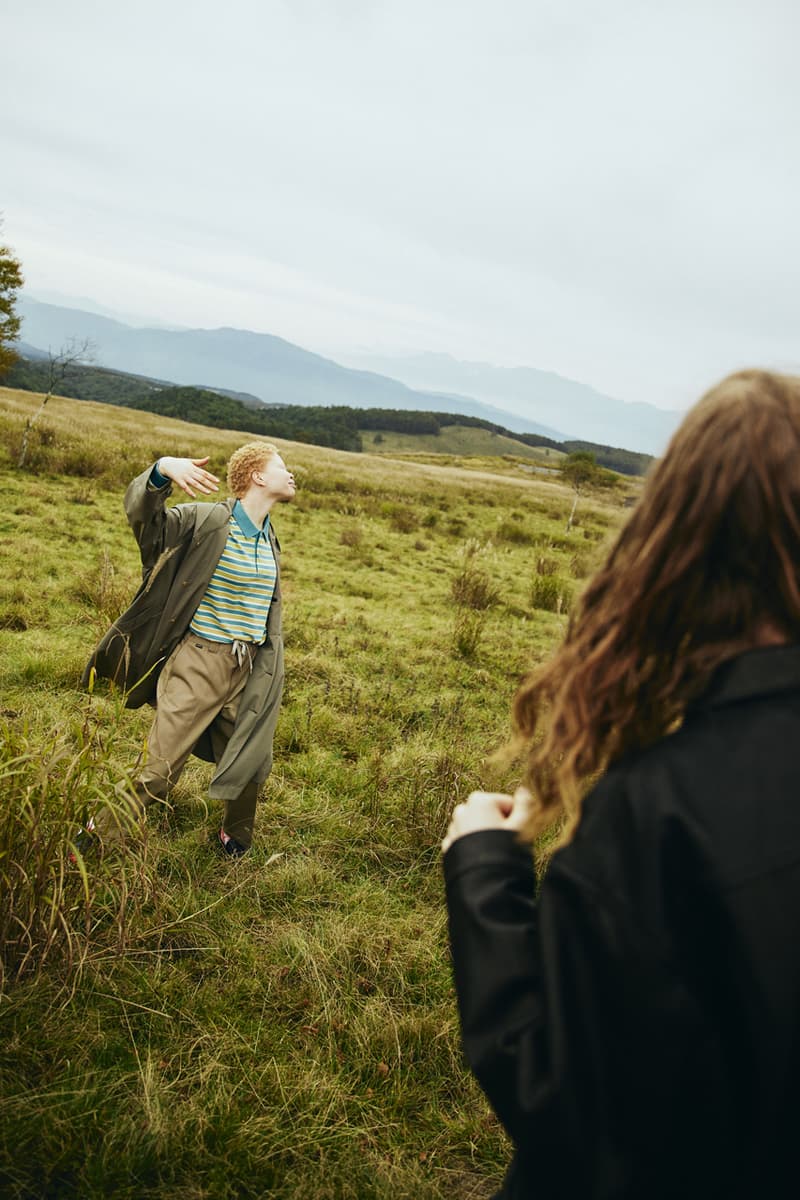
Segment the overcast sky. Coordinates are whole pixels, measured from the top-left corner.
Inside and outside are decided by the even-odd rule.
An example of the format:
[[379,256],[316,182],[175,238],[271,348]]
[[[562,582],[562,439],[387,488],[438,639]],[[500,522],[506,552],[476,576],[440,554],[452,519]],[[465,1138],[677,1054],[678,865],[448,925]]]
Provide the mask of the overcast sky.
[[182,325],[235,326],[273,333],[321,353],[442,351],[460,358],[554,370],[618,397],[680,409],[727,371],[748,363],[800,370],[798,267],[800,263],[800,7],[792,0],[238,0],[69,0],[0,0],[4,48],[0,84],[0,209],[5,217],[2,237],[21,257],[30,293],[57,292],[89,298],[118,311]]

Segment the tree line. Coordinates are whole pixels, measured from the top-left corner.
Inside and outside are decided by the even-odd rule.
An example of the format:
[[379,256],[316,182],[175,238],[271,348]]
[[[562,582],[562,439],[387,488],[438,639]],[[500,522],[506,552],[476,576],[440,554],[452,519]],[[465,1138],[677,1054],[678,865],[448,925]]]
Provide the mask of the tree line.
[[0,244],[0,379],[6,386],[44,393],[42,408],[54,391],[64,396],[136,408],[215,427],[233,429],[356,452],[364,449],[360,430],[438,436],[443,427],[456,424],[484,429],[533,447],[552,448],[571,454],[589,452],[598,466],[631,475],[643,475],[652,459],[649,455],[582,441],[560,442],[542,435],[514,433],[505,427],[482,418],[450,413],[341,406],[250,406],[238,399],[208,389],[176,386],[93,365],[88,342],[81,349],[71,345],[37,358],[22,356],[17,349],[21,322],[16,310],[16,296],[23,283],[22,266],[9,247]]
[[[102,367],[75,363],[59,383],[59,393],[69,397],[131,407],[214,427],[233,429],[356,452],[363,450],[362,431],[440,436],[441,428],[455,424],[480,428],[534,447],[551,448],[570,454],[585,451],[593,454],[597,465],[629,475],[643,475],[652,460],[647,454],[581,441],[560,442],[540,434],[518,433],[482,418],[453,413],[342,406],[250,406],[235,398],[207,389],[190,386],[171,386]],[[42,392],[47,390],[49,365],[47,360],[19,358],[3,379],[6,386]]]

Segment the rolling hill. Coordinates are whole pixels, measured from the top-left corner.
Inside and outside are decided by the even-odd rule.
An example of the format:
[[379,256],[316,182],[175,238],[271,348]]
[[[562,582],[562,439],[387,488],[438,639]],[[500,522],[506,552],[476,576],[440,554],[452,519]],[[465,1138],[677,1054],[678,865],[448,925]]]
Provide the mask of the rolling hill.
[[469,397],[415,391],[404,384],[371,371],[351,369],[272,335],[230,328],[176,330],[161,328],[136,328],[95,313],[40,303],[24,295],[17,306],[23,318],[23,341],[32,347],[57,349],[72,338],[91,340],[95,348],[97,361],[110,368],[147,377],[220,391],[249,393],[266,403],[307,406],[338,406],[460,413],[488,420],[514,430],[560,439],[565,435],[536,419],[533,412],[529,420]]

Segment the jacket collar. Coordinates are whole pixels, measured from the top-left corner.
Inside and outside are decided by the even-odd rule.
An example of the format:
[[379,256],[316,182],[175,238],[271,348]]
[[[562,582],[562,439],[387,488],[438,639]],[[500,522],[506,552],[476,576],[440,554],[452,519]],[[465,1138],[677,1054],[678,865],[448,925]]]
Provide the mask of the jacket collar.
[[200,504],[196,505],[195,529],[193,541],[195,546],[199,545],[208,535],[215,534],[227,536],[228,527],[235,501],[232,497],[228,499],[209,504]]
[[763,647],[748,651],[721,665],[713,675],[707,688],[691,707],[697,709],[715,708],[749,699],[783,692],[800,691],[800,644]]
[[[193,543],[196,547],[201,544],[208,535],[215,535],[220,539],[227,538],[230,517],[233,513],[235,502],[234,497],[211,504],[198,504],[197,509],[197,515]],[[271,518],[265,526],[273,552],[277,556],[280,549],[280,543],[275,533]],[[220,548],[220,553],[224,544],[224,539]]]

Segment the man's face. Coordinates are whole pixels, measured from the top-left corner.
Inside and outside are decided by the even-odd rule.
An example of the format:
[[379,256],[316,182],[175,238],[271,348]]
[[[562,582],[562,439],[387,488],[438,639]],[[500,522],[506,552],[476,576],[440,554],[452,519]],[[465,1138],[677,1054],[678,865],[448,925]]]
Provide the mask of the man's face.
[[279,501],[289,501],[294,498],[296,490],[293,474],[289,471],[280,455],[276,454],[269,457],[255,477],[272,497]]

